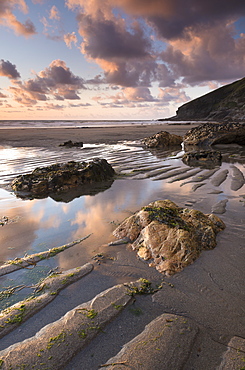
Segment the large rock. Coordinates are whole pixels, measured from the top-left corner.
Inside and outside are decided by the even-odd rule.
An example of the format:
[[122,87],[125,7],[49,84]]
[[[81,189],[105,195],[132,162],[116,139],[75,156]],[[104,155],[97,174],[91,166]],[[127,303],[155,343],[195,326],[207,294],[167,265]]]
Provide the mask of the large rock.
[[148,324],[140,334],[123,346],[122,350],[114,357],[108,360],[104,366],[109,370],[137,369],[146,370],[174,370],[183,369],[186,362],[189,356],[198,334],[198,326],[190,319],[176,315],[168,314],[163,314]]
[[213,249],[216,245],[216,234],[220,231],[225,228],[225,224],[214,214],[206,215],[199,211],[191,209],[178,207],[176,204],[169,200],[160,200],[151,203],[125,220],[114,230],[114,235],[118,238],[128,237],[131,241],[132,248],[137,251],[138,256],[146,260],[150,260],[150,266],[156,267],[159,272],[170,275],[182,270],[186,266],[193,262],[200,254],[202,250]]
[[142,139],[142,144],[148,148],[168,148],[172,146],[180,146],[183,140],[182,137],[177,135],[171,134],[165,131],[162,131],[150,137]]
[[106,181],[112,178],[115,174],[115,172],[111,165],[104,159],[98,159],[88,162],[78,162],[72,161],[62,164],[54,164],[50,166],[36,168],[31,174],[21,175],[14,179],[11,186],[15,192],[31,194],[40,196],[49,194],[50,193],[64,192],[70,189],[76,188],[84,184],[88,184]]
[[242,145],[245,145],[245,124],[241,123],[225,123],[221,124],[215,123],[207,123],[195,127],[188,131],[185,135],[183,139],[185,146],[191,145],[198,146],[209,146],[215,144],[229,144],[234,143]]

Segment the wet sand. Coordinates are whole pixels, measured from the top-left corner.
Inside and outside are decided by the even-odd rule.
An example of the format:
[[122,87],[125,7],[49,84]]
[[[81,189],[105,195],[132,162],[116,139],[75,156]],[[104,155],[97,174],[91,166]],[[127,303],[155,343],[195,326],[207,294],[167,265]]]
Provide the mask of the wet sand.
[[[164,281],[163,288],[156,294],[149,296],[140,296],[126,308],[86,347],[66,366],[65,370],[94,370],[118,353],[123,345],[131,340],[143,330],[146,324],[163,313],[177,314],[192,320],[198,325],[199,335],[184,369],[213,370],[220,364],[222,354],[226,351],[229,340],[235,335],[245,338],[244,253],[244,185],[235,186],[237,170],[244,173],[244,155],[239,156],[240,148],[233,153],[232,148],[226,147],[223,151],[225,160],[222,166],[213,170],[187,167],[181,164],[181,159],[174,158],[169,162],[165,161],[166,156],[171,155],[171,151],[147,156],[137,149],[128,154],[124,151],[111,154],[112,163],[120,174],[130,174],[127,180],[122,180],[127,188],[138,186],[139,195],[142,187],[146,189],[154,183],[163,184],[155,190],[154,197],[160,199],[169,198],[181,206],[192,207],[206,213],[217,212],[226,225],[226,229],[218,235],[216,248],[202,253],[196,261],[181,272],[166,278],[137,258],[135,252],[125,245],[109,247],[101,245],[98,251],[110,255],[108,259],[101,260],[100,264],[95,263],[94,271],[59,294],[53,302],[10,334],[1,339],[1,349],[32,336],[45,325],[58,319],[68,311],[119,282],[128,282],[143,277],[155,282]],[[154,126],[142,126],[107,128],[61,129],[38,129],[0,130],[0,144],[5,145],[53,148],[66,140],[81,141],[88,143],[114,143],[125,140],[134,141],[154,134],[162,130],[182,135],[192,126],[178,125],[158,125]],[[147,205],[152,200],[150,190],[144,194],[143,205]],[[63,260],[69,260],[69,255],[75,253],[75,249],[65,253]],[[120,180],[111,188],[115,193]],[[133,206],[128,211],[136,211]],[[147,355],[143,362],[147,363]]]
[[0,145],[10,145],[20,147],[20,146],[35,147],[51,147],[56,146],[68,140],[87,143],[97,143],[114,144],[120,141],[128,140],[129,141],[139,140],[149,136],[151,136],[160,131],[165,131],[182,136],[191,128],[197,126],[197,124],[170,125],[166,124],[155,124],[153,125],[137,125],[105,127],[87,127],[85,126],[81,128],[23,128],[5,129],[7,128],[0,129]]

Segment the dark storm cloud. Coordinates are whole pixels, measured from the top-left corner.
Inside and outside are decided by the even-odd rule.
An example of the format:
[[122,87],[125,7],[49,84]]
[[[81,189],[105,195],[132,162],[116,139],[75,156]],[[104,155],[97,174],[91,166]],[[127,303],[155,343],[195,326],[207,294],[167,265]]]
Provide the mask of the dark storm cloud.
[[8,61],[4,61],[2,58],[0,61],[0,76],[5,76],[11,79],[16,79],[20,78],[20,74],[17,70],[15,65]]
[[[104,70],[106,81],[111,84],[128,87],[151,86],[153,81],[157,81],[160,87],[175,86],[181,78],[186,84],[199,84],[206,81],[222,81],[241,78],[245,73],[245,30],[238,33],[235,27],[235,21],[245,15],[245,0],[239,0],[175,0],[108,0],[104,2],[97,0],[66,0],[67,6],[71,9],[78,11],[79,34],[84,38],[81,47],[82,53],[99,64]],[[161,41],[163,51],[158,50]]]
[[106,19],[101,15],[98,20],[89,15],[81,14],[77,17],[80,27],[80,32],[84,37],[84,41],[82,45],[83,51],[90,57],[94,59],[116,59],[118,58],[123,59],[142,58],[149,56],[150,42],[144,36],[142,31],[138,25],[133,26],[130,32],[120,26],[120,23],[116,23],[115,21]]

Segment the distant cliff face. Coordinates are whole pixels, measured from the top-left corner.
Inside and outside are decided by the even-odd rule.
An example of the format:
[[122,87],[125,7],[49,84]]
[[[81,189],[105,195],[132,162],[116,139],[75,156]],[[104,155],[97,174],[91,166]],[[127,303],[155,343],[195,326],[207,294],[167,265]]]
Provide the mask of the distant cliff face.
[[207,94],[201,97],[191,101],[181,106],[177,111],[177,115],[168,120],[176,120],[183,121],[190,120],[213,121],[245,121],[245,78],[242,79],[228,85],[226,85]]

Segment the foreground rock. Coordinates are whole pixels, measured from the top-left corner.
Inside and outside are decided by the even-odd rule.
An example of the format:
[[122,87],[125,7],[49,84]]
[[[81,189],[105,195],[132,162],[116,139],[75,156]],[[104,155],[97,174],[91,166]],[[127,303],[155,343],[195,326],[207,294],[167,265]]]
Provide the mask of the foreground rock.
[[228,144],[235,143],[241,145],[245,145],[245,124],[241,123],[225,123],[221,124],[215,123],[207,123],[197,126],[190,130],[186,133],[183,139],[185,146],[191,145],[196,146],[210,146],[216,144]]
[[182,137],[177,135],[171,134],[165,131],[162,131],[150,137],[146,138],[142,140],[142,144],[148,148],[168,148],[172,146],[181,146],[182,141],[183,141]]
[[200,150],[202,151],[198,151],[188,152],[183,155],[182,160],[186,165],[194,167],[198,166],[208,168],[213,168],[218,165],[219,167],[221,164],[222,160],[222,156],[220,152],[216,151],[208,151]]
[[128,237],[132,243],[132,248],[137,251],[138,256],[146,260],[151,260],[150,266],[156,267],[159,272],[170,275],[182,270],[186,266],[193,262],[200,254],[202,250],[213,249],[216,245],[216,234],[220,231],[225,228],[225,224],[214,214],[205,215],[199,211],[191,209],[178,207],[176,204],[169,200],[159,200],[151,203],[125,220],[122,224],[117,227],[113,234],[118,238]]
[[245,339],[240,337],[235,336],[229,341],[228,346],[228,350],[224,353],[222,362],[221,363],[217,369],[218,370],[231,370],[240,369],[240,370],[244,369],[245,358],[244,353],[245,355]]
[[62,164],[56,164],[46,167],[36,168],[31,174],[21,175],[14,179],[11,186],[17,194],[31,194],[38,196],[46,195],[51,193],[64,192],[78,187],[84,184],[88,184],[106,181],[112,178],[115,174],[115,172],[111,165],[104,159],[98,159],[88,162],[78,162],[72,161]]
[[163,314],[146,326],[144,331],[124,346],[120,352],[114,357],[109,360],[101,368],[106,366],[106,368],[112,370],[135,369],[150,370],[148,369],[167,370],[173,370],[182,369],[187,360],[192,349],[193,344],[198,333],[198,326],[191,320],[180,316],[169,314]]
[[117,285],[101,293],[90,301],[80,305],[68,312],[58,320],[49,324],[44,327],[34,336],[0,351],[0,359],[1,369],[5,370],[14,369],[47,369],[58,370],[64,367],[64,365],[70,361],[72,357],[93,339],[97,334],[102,332],[103,327],[116,317],[119,313],[132,299],[133,292],[137,292],[141,290],[144,285],[140,279],[139,281],[125,285]]

